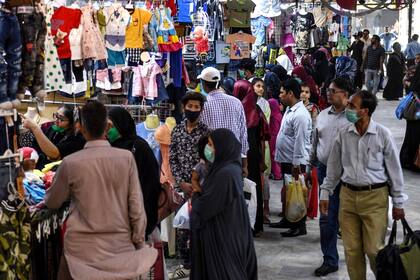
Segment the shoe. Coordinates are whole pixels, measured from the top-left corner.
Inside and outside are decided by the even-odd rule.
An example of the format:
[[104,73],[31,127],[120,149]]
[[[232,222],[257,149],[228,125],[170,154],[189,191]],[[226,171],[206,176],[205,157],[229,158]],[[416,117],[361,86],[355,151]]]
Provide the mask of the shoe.
[[285,237],[295,237],[303,235],[306,235],[307,233],[306,228],[302,228],[304,229],[291,229],[286,232],[281,233],[282,236]]
[[322,264],[322,266],[315,270],[314,274],[318,277],[325,276],[331,273],[338,271],[338,267],[331,266],[324,264]]
[[287,220],[283,218],[280,222],[275,223],[271,223],[269,226],[269,227],[274,228],[290,228],[290,224]]
[[180,266],[176,268],[174,272],[168,274],[170,280],[182,279],[189,278],[190,273],[190,269],[185,269],[183,265],[180,265]]
[[265,218],[264,216],[264,220],[263,223],[267,225],[270,225],[271,223],[270,219],[266,216]]
[[258,238],[262,236],[263,235],[263,231],[254,231],[253,229],[253,236],[254,238]]

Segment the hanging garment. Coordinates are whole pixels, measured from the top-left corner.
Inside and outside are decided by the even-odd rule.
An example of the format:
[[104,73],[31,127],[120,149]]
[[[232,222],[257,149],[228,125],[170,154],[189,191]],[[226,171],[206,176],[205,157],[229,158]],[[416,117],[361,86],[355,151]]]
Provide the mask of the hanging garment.
[[125,38],[126,33],[126,29],[130,21],[130,15],[128,11],[122,7],[121,3],[113,3],[112,5],[104,10],[104,12],[106,23],[106,29],[105,38],[106,48],[113,51],[121,52],[125,50],[126,39]]
[[18,13],[17,15],[20,25],[23,49],[22,50],[22,75],[19,82],[18,93],[23,95],[28,90],[31,92],[32,96],[36,96],[39,91],[44,90],[44,63],[45,49],[44,45],[47,31],[44,16],[41,12],[34,12],[32,13]]
[[236,33],[234,34],[230,34],[226,36],[226,42],[230,44],[231,45],[230,50],[230,58],[232,59],[236,59],[236,60],[244,58],[248,58],[251,56],[250,45],[251,44],[255,43],[256,38],[253,36],[249,34],[243,33]]
[[81,9],[82,13],[81,23],[83,27],[82,47],[83,57],[85,59],[91,58],[95,60],[102,60],[107,58],[107,55],[105,47],[105,43],[99,29],[97,23],[99,22],[95,19],[94,12],[91,5],[87,5]]
[[157,52],[159,51],[158,44],[158,15],[157,10],[155,10],[152,15],[152,17],[148,26],[148,32],[154,44],[151,49],[149,50],[153,52]]
[[339,30],[339,24],[335,22],[331,23],[328,28],[329,33],[329,37],[328,41],[331,42],[335,43],[338,42]]
[[83,56],[82,55],[82,36],[83,32],[82,27],[80,24],[78,28],[74,28],[70,31],[69,38],[70,47],[71,53],[71,60],[75,61],[76,60],[82,60]]
[[158,74],[162,74],[162,70],[156,62],[152,61],[140,66],[133,68],[134,75],[133,80],[133,96],[139,96],[144,97],[151,100],[155,99],[158,95],[158,89],[156,81],[156,77]]
[[57,91],[63,88],[65,84],[65,80],[59,59],[57,49],[54,43],[54,37],[51,30],[51,19],[54,12],[53,6],[47,5],[46,21],[47,29],[47,35],[45,43],[45,57],[44,61],[45,69],[44,75],[45,87],[45,92],[50,92]]
[[157,9],[159,22],[158,20],[157,40],[160,53],[161,52],[173,52],[177,51],[182,48],[182,44],[180,42],[175,30],[173,20],[170,14],[170,10],[167,8],[163,9]]
[[21,42],[19,22],[15,15],[4,11],[0,9],[0,25],[1,23],[0,32],[0,104],[4,102],[13,101],[16,99],[16,94],[18,89],[19,79],[21,75],[21,50],[22,46]]
[[14,280],[18,279],[23,280],[30,280],[31,264],[30,259],[31,247],[30,243],[31,239],[31,227],[30,223],[31,219],[30,214],[27,207],[25,206],[16,211],[10,211],[2,206],[0,210],[2,213],[0,216],[0,232],[2,233],[0,237],[0,259],[2,259],[2,264],[0,267],[0,279],[9,280]]
[[314,17],[312,13],[303,14],[299,13],[297,13],[291,17],[291,22],[294,33],[295,34],[296,46],[299,49],[307,49],[311,47],[311,42],[310,38],[311,30],[314,26],[315,22]]
[[60,59],[64,59],[71,58],[71,50],[69,41],[69,37],[70,31],[74,28],[78,28],[80,24],[81,15],[81,11],[78,9],[69,8],[62,6],[55,11],[52,16],[51,21],[51,35],[55,36],[54,41],[57,46],[58,55]]
[[342,52],[347,51],[350,46],[349,41],[346,37],[342,36],[341,35],[338,41],[337,47],[336,48],[337,50]]
[[105,69],[97,70],[96,73],[96,87],[99,88],[106,90],[114,90],[122,88],[121,83],[121,79],[122,71],[121,67],[115,67],[117,68],[109,69]]
[[152,16],[151,12],[145,9],[140,9],[136,8],[131,14],[130,23],[126,30],[126,48],[137,49],[143,49],[143,26],[149,24]]

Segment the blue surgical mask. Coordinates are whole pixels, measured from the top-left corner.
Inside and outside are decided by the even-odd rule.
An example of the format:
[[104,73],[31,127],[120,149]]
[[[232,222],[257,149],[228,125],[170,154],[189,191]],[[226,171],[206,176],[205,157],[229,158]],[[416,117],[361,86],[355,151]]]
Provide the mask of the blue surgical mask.
[[240,69],[238,70],[239,78],[245,78],[245,71]]
[[349,122],[353,123],[357,123],[357,121],[361,118],[357,115],[357,111],[351,109],[347,109],[346,107],[345,111],[346,117]]
[[204,87],[202,81],[200,81],[200,92],[203,96],[207,97],[208,95],[208,94],[204,89]]
[[205,157],[209,162],[213,163],[215,158],[214,154],[214,150],[211,148],[210,148],[208,144],[205,146],[204,153]]

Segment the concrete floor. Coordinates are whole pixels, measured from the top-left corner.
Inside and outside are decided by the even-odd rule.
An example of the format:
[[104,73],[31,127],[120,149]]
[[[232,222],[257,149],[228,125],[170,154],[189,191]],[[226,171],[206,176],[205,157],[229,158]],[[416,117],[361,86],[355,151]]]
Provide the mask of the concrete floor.
[[[259,279],[269,280],[312,279],[320,279],[313,276],[313,272],[322,262],[322,254],[319,243],[319,232],[318,219],[308,221],[307,225],[308,235],[295,238],[283,238],[280,234],[283,230],[266,227],[264,234],[261,238],[255,239],[255,243],[258,259]],[[405,207],[407,220],[414,231],[420,229],[420,175],[404,170],[405,190],[410,198]],[[398,102],[394,101],[390,102],[382,100],[372,118],[390,129],[399,148],[401,147],[405,132],[405,121],[396,120],[394,112]],[[277,215],[280,211],[281,207],[280,198],[280,191],[281,181],[271,181],[272,185],[271,190],[270,208],[272,216],[270,220],[277,221],[280,219]],[[339,239],[338,246],[340,258],[339,271],[322,278],[323,279],[340,280],[349,279],[346,269],[343,250],[342,241]],[[368,270],[368,279],[375,279],[374,275]]]

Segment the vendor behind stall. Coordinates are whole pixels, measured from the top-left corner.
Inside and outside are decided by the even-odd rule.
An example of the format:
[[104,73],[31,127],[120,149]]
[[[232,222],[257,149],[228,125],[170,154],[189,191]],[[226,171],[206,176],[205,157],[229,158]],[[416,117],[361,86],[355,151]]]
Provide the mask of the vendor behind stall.
[[23,122],[23,127],[29,129],[34,134],[37,144],[37,149],[39,153],[39,159],[37,163],[37,168],[42,169],[45,164],[61,159],[84,148],[85,141],[82,135],[75,130],[74,113],[74,107],[69,105],[65,105],[60,107],[57,112],[53,114],[54,119],[54,123],[44,132],[36,123],[22,115],[21,115]]

